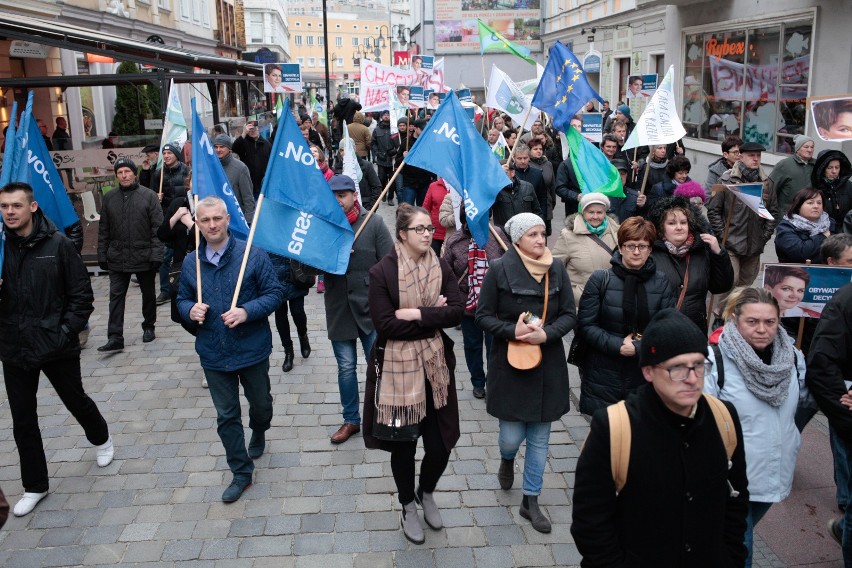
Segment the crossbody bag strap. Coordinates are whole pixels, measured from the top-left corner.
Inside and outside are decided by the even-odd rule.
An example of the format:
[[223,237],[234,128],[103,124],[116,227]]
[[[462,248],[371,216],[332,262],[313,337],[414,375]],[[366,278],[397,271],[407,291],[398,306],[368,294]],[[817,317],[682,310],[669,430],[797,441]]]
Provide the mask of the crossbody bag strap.
[[602,239],[596,235],[589,233],[588,235],[592,240],[606,251],[611,256],[614,252],[612,248],[611,248],[605,243],[604,243]]
[[544,305],[541,321],[542,328],[544,326],[547,313],[548,306],[549,292],[549,271],[545,273]]
[[689,278],[689,267],[691,256],[691,254],[687,254],[686,259],[686,266],[681,290],[676,306],[676,308],[679,312],[684,301],[685,295],[687,289]]

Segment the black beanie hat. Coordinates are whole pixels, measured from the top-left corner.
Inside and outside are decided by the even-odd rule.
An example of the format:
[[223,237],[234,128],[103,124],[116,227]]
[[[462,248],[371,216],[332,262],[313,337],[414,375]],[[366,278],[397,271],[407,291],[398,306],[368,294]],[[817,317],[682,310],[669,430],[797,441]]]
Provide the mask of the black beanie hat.
[[701,353],[706,357],[708,353],[708,342],[707,337],[696,324],[686,316],[674,309],[665,309],[654,316],[646,327],[640,343],[639,363],[641,367],[656,365],[674,357],[688,353]]
[[114,171],[116,174],[118,170],[125,167],[131,169],[135,175],[137,172],[137,168],[135,164],[130,157],[121,157],[115,161],[114,166]]

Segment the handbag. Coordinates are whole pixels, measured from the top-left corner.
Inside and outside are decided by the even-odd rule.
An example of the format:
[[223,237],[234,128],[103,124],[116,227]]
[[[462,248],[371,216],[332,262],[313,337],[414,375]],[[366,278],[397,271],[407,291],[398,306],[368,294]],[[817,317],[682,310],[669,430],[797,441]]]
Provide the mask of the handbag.
[[[508,340],[507,358],[510,365],[517,370],[529,370],[537,368],[542,363],[542,353],[540,345],[514,340]],[[549,290],[549,272],[545,274],[544,305],[541,321],[542,328],[544,326],[547,313]]]
[[314,273],[315,269],[305,264],[290,258],[289,265],[289,272],[290,282],[298,288],[308,289],[314,286],[316,282],[316,276]]
[[416,441],[420,435],[420,424],[417,423],[405,425],[401,425],[401,417],[397,415],[395,411],[386,422],[379,421],[379,415],[378,411],[379,401],[379,394],[381,386],[382,364],[380,364],[380,357],[383,364],[384,347],[377,347],[376,352],[375,361],[374,361],[376,376],[376,384],[374,396],[374,407],[375,409],[372,436],[380,440],[395,442],[407,442]]

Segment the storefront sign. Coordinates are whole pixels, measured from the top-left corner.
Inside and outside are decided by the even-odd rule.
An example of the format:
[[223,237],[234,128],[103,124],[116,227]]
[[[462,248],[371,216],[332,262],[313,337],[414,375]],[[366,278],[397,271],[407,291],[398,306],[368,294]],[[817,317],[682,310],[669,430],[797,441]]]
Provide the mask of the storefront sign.
[[601,63],[601,55],[599,51],[591,50],[584,55],[583,62],[583,68],[586,73],[600,73]]

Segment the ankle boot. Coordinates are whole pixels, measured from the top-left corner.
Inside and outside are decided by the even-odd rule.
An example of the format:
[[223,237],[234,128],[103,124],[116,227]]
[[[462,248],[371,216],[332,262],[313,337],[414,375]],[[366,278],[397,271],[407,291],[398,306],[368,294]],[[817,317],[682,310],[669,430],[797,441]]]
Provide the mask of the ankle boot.
[[514,479],[514,459],[509,460],[501,458],[501,464],[497,476],[501,489],[508,490],[512,487]]
[[404,535],[408,540],[415,544],[422,544],[426,541],[422,525],[419,518],[415,501],[404,505],[401,513],[400,522]]
[[415,496],[415,501],[419,504],[423,511],[423,517],[427,525],[434,530],[440,530],[443,526],[442,518],[438,507],[435,501],[433,493],[425,493],[422,489],[418,487]]
[[291,371],[293,369],[294,355],[294,350],[292,342],[283,346],[285,351],[284,360],[282,366],[282,371],[286,373]]
[[304,335],[299,335],[298,337],[300,346],[301,354],[303,358],[308,358],[311,353],[311,348],[308,336],[306,332]]
[[524,518],[530,520],[534,529],[542,533],[551,533],[551,525],[550,521],[539,507],[537,500],[539,496],[530,496],[524,495],[520,509],[520,515]]

